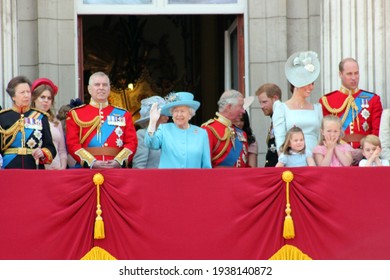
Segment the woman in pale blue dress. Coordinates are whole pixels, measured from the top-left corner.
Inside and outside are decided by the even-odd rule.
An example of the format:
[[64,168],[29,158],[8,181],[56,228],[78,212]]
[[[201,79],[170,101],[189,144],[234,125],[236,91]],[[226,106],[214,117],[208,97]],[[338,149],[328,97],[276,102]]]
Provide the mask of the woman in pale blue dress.
[[[148,128],[144,140],[146,146],[152,149],[161,149],[159,168],[211,168],[211,156],[208,137],[206,130],[194,125],[190,124],[189,120],[195,115],[195,111],[200,107],[200,102],[193,100],[193,94],[186,92],[171,93],[166,99],[168,103],[159,110],[156,102],[152,107],[150,111],[150,119]],[[161,114],[168,116],[172,116],[173,122],[159,125],[156,131],[156,124]]]
[[318,143],[320,134],[320,130],[322,118],[322,109],[320,104],[311,104],[308,100],[314,87],[314,81],[318,78],[320,71],[320,65],[317,54],[312,51],[296,53],[290,56],[285,66],[285,73],[288,80],[294,87],[292,97],[284,103],[278,101],[274,103],[273,114],[272,118],[274,127],[274,132],[277,149],[279,150],[285,139],[287,131],[292,127],[296,126],[301,128],[304,134],[306,143],[307,150],[311,152]]

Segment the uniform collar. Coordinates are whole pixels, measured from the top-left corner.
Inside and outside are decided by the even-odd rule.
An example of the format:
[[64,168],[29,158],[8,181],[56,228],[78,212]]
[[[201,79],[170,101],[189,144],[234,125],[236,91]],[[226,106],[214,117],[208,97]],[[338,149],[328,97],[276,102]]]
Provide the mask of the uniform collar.
[[359,88],[357,88],[352,90],[345,88],[347,87],[341,86],[340,91],[341,92],[348,95],[352,95],[356,94],[359,90]]
[[216,116],[217,116],[216,119],[220,122],[226,126],[230,127],[232,124],[231,120],[228,119],[219,113],[217,111]]
[[109,105],[108,101],[101,103],[97,102],[91,98],[90,103],[90,105],[96,108],[101,109],[105,108]]
[[18,106],[14,104],[12,108],[12,110],[18,113],[25,113],[30,110],[30,106]]

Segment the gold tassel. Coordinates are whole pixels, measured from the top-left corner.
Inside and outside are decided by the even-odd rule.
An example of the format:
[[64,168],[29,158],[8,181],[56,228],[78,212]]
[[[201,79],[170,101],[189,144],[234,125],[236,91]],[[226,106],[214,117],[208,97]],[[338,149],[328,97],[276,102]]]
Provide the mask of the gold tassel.
[[103,183],[104,182],[104,178],[102,174],[98,173],[94,175],[93,180],[97,188],[97,208],[96,212],[97,216],[96,215],[94,230],[94,239],[104,239],[105,237],[104,224],[102,216],[101,218],[102,212],[100,202],[100,187]]
[[294,224],[292,218],[290,214],[291,213],[290,204],[287,204],[286,207],[287,207],[285,211],[287,215],[286,216],[284,222],[283,237],[286,239],[293,239],[295,236],[294,228]]
[[286,244],[273,255],[269,260],[312,260],[312,259],[309,255],[305,254],[298,248],[294,246]]
[[117,259],[108,252],[102,248],[97,246],[95,246],[85,255],[80,259],[83,260],[115,260]]
[[285,183],[286,181],[286,208],[285,212],[286,214],[284,222],[283,235],[284,239],[292,239],[295,237],[295,233],[293,220],[291,214],[291,209],[289,193],[289,184],[293,179],[294,177],[292,172],[290,171],[284,171],[282,175],[282,178]]

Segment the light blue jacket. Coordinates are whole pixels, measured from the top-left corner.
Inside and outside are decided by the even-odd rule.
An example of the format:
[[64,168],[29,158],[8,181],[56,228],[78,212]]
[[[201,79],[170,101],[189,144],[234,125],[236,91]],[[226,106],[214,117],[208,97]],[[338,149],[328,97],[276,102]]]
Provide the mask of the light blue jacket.
[[190,125],[188,129],[180,129],[173,123],[169,123],[165,124],[160,124],[156,132],[151,136],[146,132],[144,140],[146,146],[152,149],[161,149],[161,154],[159,168],[211,168],[211,157],[208,136],[206,130],[194,125]]

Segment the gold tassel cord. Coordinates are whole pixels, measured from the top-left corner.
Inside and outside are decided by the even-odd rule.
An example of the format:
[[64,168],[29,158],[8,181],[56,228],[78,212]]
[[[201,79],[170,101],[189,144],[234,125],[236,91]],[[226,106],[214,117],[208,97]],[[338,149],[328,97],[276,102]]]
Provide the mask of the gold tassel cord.
[[102,213],[100,201],[100,187],[103,183],[104,182],[104,178],[102,174],[98,173],[94,175],[93,180],[94,184],[96,185],[97,195],[97,208],[96,213],[97,215],[95,220],[94,231],[94,239],[104,239],[105,237],[104,224],[102,216],[101,217]]
[[[85,122],[84,122],[79,119],[77,114],[76,111],[72,110],[71,113],[76,124],[80,127],[79,134],[80,143],[83,144],[88,136],[93,132],[96,127],[99,132],[100,126],[100,121],[101,121],[99,116],[97,116],[93,119],[91,121]],[[90,127],[83,137],[82,136],[82,129],[88,127]]]
[[21,117],[14,125],[12,125],[9,129],[5,130],[0,127],[0,132],[3,136],[1,146],[2,151],[4,151],[10,147],[10,146],[14,141],[19,131],[22,133],[22,137],[21,141],[22,141],[21,147],[25,147],[25,142],[22,140],[25,138],[24,131],[24,118]]
[[294,176],[292,172],[290,171],[284,171],[282,175],[282,178],[285,183],[286,181],[286,208],[285,212],[286,214],[284,222],[283,235],[284,239],[292,239],[295,237],[295,233],[293,220],[291,214],[290,196],[289,194],[290,190],[290,186],[289,183],[293,180]]
[[[341,107],[337,109],[336,108],[332,108],[329,104],[326,95],[321,98],[323,102],[324,107],[332,114],[336,116],[341,112],[344,111],[343,117],[340,119],[343,125],[348,115],[349,110],[352,109],[352,123],[355,118],[355,113],[357,117],[358,108],[355,102],[355,100],[351,94],[349,94],[347,98],[344,101]],[[359,118],[356,118],[357,122],[359,128]]]

